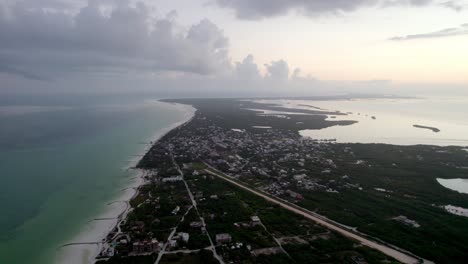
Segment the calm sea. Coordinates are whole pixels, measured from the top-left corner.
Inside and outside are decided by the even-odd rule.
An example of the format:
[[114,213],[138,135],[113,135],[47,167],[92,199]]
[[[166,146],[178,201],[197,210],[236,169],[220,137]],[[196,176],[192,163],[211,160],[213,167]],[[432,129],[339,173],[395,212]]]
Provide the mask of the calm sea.
[[[446,146],[450,145],[461,146],[468,146],[468,116],[466,110],[468,106],[468,98],[464,97],[440,98],[433,97],[431,98],[405,99],[363,99],[328,101],[291,101],[281,102],[287,107],[307,109],[308,105],[332,111],[340,111],[348,114],[344,116],[329,116],[329,120],[354,120],[359,122],[348,126],[335,126],[319,130],[308,130],[300,131],[302,135],[318,139],[334,139],[339,142],[348,143],[382,143],[400,145],[414,145],[421,144]],[[437,133],[429,129],[414,127],[416,125],[440,129]]]
[[108,207],[107,203],[120,196],[123,188],[131,181],[132,175],[124,169],[144,148],[144,143],[159,131],[186,118],[188,112],[176,106],[137,97],[76,96],[54,97],[18,97],[13,96],[0,98],[0,209],[0,263],[17,263],[48,264],[52,263],[60,245],[71,241],[95,217]]

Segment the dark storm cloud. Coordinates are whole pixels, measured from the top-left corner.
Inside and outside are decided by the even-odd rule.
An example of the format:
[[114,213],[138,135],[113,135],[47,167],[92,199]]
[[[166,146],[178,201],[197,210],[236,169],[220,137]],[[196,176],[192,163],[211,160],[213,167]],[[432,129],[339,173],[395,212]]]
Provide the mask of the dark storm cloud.
[[450,28],[443,29],[438,31],[426,33],[416,34],[400,36],[393,37],[388,40],[397,41],[404,41],[420,39],[436,38],[449,37],[463,35],[468,35],[468,22],[467,24],[463,24],[458,27]]
[[426,5],[432,2],[432,0],[325,0],[327,1],[321,0],[216,0],[217,4],[222,7],[233,9],[235,12],[237,17],[243,19],[259,19],[287,14],[292,11],[310,16],[320,15],[326,13],[335,13],[352,11],[362,7],[377,6],[386,6],[401,5],[421,6]]
[[38,76],[45,74],[53,76],[72,71],[108,72],[117,71],[146,71],[150,72],[171,71],[205,75],[210,75],[229,68],[228,48],[229,44],[228,40],[217,26],[208,20],[203,20],[198,23],[181,30],[172,13],[166,17],[155,19],[146,5],[140,2],[134,6],[123,0],[117,1],[106,1],[107,9],[111,3],[113,8],[106,13],[102,12],[101,1],[92,1],[74,13],[64,9],[71,1],[47,0],[39,0],[50,9],[38,8],[39,3],[32,1],[23,1],[3,8],[0,14],[0,71],[7,72],[7,69],[19,69],[23,72]]

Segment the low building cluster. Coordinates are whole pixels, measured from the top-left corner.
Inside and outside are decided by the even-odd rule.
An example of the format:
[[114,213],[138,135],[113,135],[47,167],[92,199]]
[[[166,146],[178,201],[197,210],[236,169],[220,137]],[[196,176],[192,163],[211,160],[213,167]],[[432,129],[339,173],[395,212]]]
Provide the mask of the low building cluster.
[[[148,155],[154,158],[172,152],[177,161],[184,164],[183,170],[192,171],[193,175],[198,175],[199,171],[191,166],[194,161],[207,164],[235,178],[252,185],[268,194],[293,201],[301,200],[304,193],[314,191],[325,192],[339,194],[341,189],[348,189],[353,188],[362,190],[361,186],[352,182],[352,177],[348,175],[338,174],[339,168],[333,157],[334,151],[330,144],[325,144],[309,138],[304,138],[292,130],[269,129],[248,129],[226,128],[217,125],[212,121],[205,118],[201,115],[197,114],[191,122],[183,129],[174,132],[177,136],[159,143],[159,149],[152,148]],[[353,159],[354,155],[352,147],[345,147],[342,154],[350,157],[354,166],[369,166],[364,161]],[[176,180],[178,177],[160,178],[163,182]]]

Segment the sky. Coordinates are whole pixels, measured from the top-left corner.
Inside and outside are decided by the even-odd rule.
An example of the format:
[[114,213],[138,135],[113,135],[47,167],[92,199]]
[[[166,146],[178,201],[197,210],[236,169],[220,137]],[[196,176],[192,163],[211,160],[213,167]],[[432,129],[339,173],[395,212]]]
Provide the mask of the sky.
[[468,0],[196,0],[151,0],[144,1],[112,0],[0,0],[0,93],[154,92],[168,97],[191,96],[209,97],[226,96],[244,96],[308,95],[346,93],[404,94],[440,94],[449,95],[468,94]]

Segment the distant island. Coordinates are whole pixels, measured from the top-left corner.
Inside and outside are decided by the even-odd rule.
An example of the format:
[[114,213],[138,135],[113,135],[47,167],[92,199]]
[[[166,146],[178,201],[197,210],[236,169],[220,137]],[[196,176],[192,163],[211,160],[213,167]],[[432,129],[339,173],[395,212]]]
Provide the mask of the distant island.
[[413,125],[413,127],[418,128],[426,129],[431,130],[436,133],[440,132],[440,129],[433,127],[418,125]]

